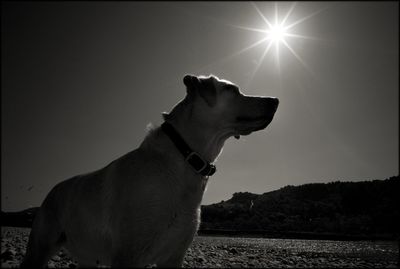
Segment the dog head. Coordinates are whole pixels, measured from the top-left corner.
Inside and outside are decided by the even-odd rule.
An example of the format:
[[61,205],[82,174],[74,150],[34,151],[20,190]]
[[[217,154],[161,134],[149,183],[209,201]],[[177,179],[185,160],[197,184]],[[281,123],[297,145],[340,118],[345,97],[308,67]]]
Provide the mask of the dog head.
[[265,128],[270,124],[277,109],[279,102],[277,98],[272,97],[252,96],[244,95],[236,85],[226,80],[220,79],[215,76],[211,75],[207,77],[201,76],[187,75],[182,78],[188,92],[185,98],[181,103],[187,108],[185,112],[191,122],[195,122],[203,128],[210,128],[216,131],[223,132],[227,138],[231,136],[238,138],[242,135],[247,135],[255,131],[261,130]]

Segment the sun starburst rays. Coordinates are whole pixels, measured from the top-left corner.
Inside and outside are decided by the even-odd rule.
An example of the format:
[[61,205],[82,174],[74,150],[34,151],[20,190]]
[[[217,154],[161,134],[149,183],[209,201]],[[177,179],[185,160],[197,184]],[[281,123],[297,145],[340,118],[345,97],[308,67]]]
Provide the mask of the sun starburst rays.
[[[271,46],[275,43],[275,47],[277,63],[279,66],[279,48],[281,44],[287,44],[286,38],[296,38],[311,39],[312,37],[305,36],[288,32],[288,30],[308,18],[304,18],[288,26],[284,25],[292,13],[296,5],[296,1],[291,5],[288,11],[283,18],[281,22],[279,22],[279,16],[278,5],[279,4],[275,3],[274,8],[274,19],[272,24],[266,17],[255,3],[251,2],[252,5],[256,11],[265,23],[267,27],[264,29],[243,26],[233,25],[231,26],[241,29],[256,32],[263,33],[267,36],[254,43],[255,44],[259,45],[261,40],[262,43],[267,42],[266,48],[263,53],[258,62],[252,75],[257,72],[260,66]],[[244,49],[247,50],[251,45]],[[306,17],[311,17],[314,13],[313,14]]]
[[285,25],[286,21],[289,17],[293,11],[297,3],[298,2],[293,2],[289,10],[286,14],[281,23],[283,25]]
[[269,52],[274,51],[276,66],[280,75],[281,67],[281,55],[287,50],[291,56],[292,54],[304,68],[314,76],[315,76],[314,72],[311,69],[295,50],[293,46],[289,44],[291,40],[298,39],[317,41],[324,41],[323,39],[292,32],[296,26],[313,17],[329,7],[327,6],[314,12],[309,15],[300,18],[294,21],[289,23],[292,14],[294,13],[297,2],[293,2],[285,14],[280,16],[277,2],[275,2],[272,12],[273,18],[267,18],[267,17],[254,2],[250,2],[254,9],[265,24],[265,27],[260,28],[229,24],[228,25],[234,28],[257,33],[262,34],[261,38],[245,47],[201,68],[201,70],[214,64],[224,62],[232,58],[263,44],[265,44],[265,48],[255,65],[254,69],[249,73],[250,81],[251,82],[263,63]]
[[[277,65],[280,65],[279,54],[279,47],[283,44],[287,44],[286,38],[291,37],[296,37],[296,34],[290,33],[287,31],[291,28],[297,24],[291,24],[289,28],[285,23],[288,19],[290,15],[293,11],[296,4],[297,3],[293,3],[283,18],[281,22],[279,22],[279,16],[278,5],[275,1],[274,8],[274,24],[271,24],[254,2],[252,2],[253,6],[267,24],[267,28],[265,31],[267,38],[268,43],[267,47],[269,47],[269,44],[274,43],[275,46]],[[265,58],[264,53],[262,59]],[[260,67],[258,66],[255,68],[257,69]]]
[[257,72],[263,61],[268,52],[272,46],[273,44],[274,43],[270,42],[269,43],[265,49],[261,57],[257,63],[255,68],[251,74],[250,77],[250,81],[252,80]]
[[322,40],[317,38],[296,33],[288,32],[296,26],[313,17],[327,8],[325,7],[316,11],[289,24],[287,22],[292,14],[297,4],[297,2],[292,3],[285,15],[283,15],[281,21],[279,17],[278,3],[275,1],[274,10],[274,19],[268,19],[254,2],[251,2],[253,7],[260,16],[267,26],[265,30],[256,28],[246,27],[241,27],[241,29],[258,32],[265,33],[266,37],[263,42],[267,43],[266,48],[260,58],[250,76],[250,80],[251,82],[258,71],[267,54],[270,50],[271,46],[275,44],[275,53],[276,63],[279,74],[281,69],[280,57],[282,45],[288,51],[301,63],[304,68],[314,76],[316,76],[312,70],[289,43],[289,39]]
[[251,2],[251,3],[258,13],[268,26],[268,27],[272,27],[272,25],[266,18],[254,2]]
[[311,18],[328,8],[328,7],[329,6],[325,7],[316,11],[309,15],[298,20],[294,22],[289,25],[285,26],[286,31],[287,30],[294,27],[295,26]]

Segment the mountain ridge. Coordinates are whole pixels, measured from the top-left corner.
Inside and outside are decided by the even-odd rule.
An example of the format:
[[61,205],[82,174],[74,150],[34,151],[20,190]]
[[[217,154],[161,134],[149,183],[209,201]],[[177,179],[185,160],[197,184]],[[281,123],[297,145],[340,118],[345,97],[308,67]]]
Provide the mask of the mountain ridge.
[[260,194],[245,192],[234,193],[231,199],[208,205],[202,206],[202,221],[200,229],[205,234],[208,230],[211,234],[238,231],[259,234],[305,234],[326,234],[346,236],[398,238],[399,212],[398,206],[400,202],[398,193],[400,189],[400,180],[398,175],[384,180],[361,181],[357,182],[345,181],[337,181],[326,183],[309,183],[297,186],[289,185],[273,191]]

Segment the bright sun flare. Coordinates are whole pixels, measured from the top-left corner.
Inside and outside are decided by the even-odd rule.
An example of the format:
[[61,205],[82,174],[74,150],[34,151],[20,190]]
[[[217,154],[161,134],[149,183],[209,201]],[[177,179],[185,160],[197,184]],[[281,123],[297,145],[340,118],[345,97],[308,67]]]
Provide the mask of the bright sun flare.
[[315,74],[302,58],[298,54],[289,42],[294,39],[316,40],[319,41],[324,40],[322,39],[300,34],[293,31],[296,26],[323,11],[327,9],[330,5],[324,7],[304,17],[298,19],[289,23],[290,17],[298,2],[293,2],[284,16],[280,15],[278,11],[278,3],[275,2],[273,18],[267,19],[263,13],[254,2],[250,2],[253,7],[265,24],[263,28],[255,28],[230,24],[232,27],[243,30],[256,32],[264,34],[262,38],[244,48],[215,61],[207,65],[208,66],[219,62],[228,60],[262,44],[266,45],[265,46],[264,50],[258,61],[254,61],[256,65],[253,71],[250,72],[249,77],[249,82],[251,82],[264,60],[269,51],[274,47],[276,63],[279,73],[281,72],[280,59],[281,47],[285,50],[290,52],[303,66],[309,73],[315,77]]
[[309,15],[301,18],[293,22],[287,23],[290,21],[290,17],[297,3],[298,2],[293,2],[284,16],[280,16],[278,10],[278,3],[275,2],[274,13],[273,18],[267,19],[263,13],[254,2],[250,2],[260,17],[265,23],[264,28],[257,28],[235,25],[230,24],[233,27],[244,30],[262,33],[264,34],[262,38],[246,47],[227,56],[217,61],[224,61],[240,54],[262,44],[266,44],[263,52],[256,64],[255,68],[250,75],[249,81],[251,81],[259,69],[269,51],[274,47],[277,67],[280,73],[280,47],[289,51],[313,76],[314,73],[308,66],[291,45],[289,44],[291,39],[297,39],[320,40],[320,39],[314,37],[302,35],[297,33],[293,33],[293,28],[297,25],[305,21],[328,8],[328,6],[316,11]]
[[276,24],[277,25],[273,25],[270,29],[267,30],[267,38],[271,40],[271,42],[279,43],[284,41],[285,33],[286,35],[286,30],[282,25]]

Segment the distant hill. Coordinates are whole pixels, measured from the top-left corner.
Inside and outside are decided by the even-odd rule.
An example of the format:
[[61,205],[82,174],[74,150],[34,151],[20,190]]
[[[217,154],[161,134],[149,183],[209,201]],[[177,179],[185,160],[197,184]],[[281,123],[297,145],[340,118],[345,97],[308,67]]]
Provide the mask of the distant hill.
[[250,234],[277,234],[312,235],[323,234],[341,236],[377,237],[396,238],[399,233],[400,178],[396,176],[385,180],[378,180],[358,182],[345,182],[317,183],[294,186],[287,186],[280,189],[262,194],[256,194],[245,192],[234,193],[232,198],[226,201],[202,207],[202,221],[199,232],[217,233],[226,231],[234,234],[238,231],[244,231]]
[[[370,238],[397,238],[399,234],[400,177],[396,176],[385,180],[378,180],[358,182],[347,182],[315,183],[296,186],[287,186],[280,189],[262,194],[256,194],[245,192],[234,193],[232,198],[226,201],[202,207],[200,234],[228,234],[235,235],[244,234],[260,236],[278,236],[283,237],[333,239],[342,238],[359,238],[363,239]],[[38,208],[34,207],[18,212],[1,212],[1,226],[31,227],[33,218]]]

